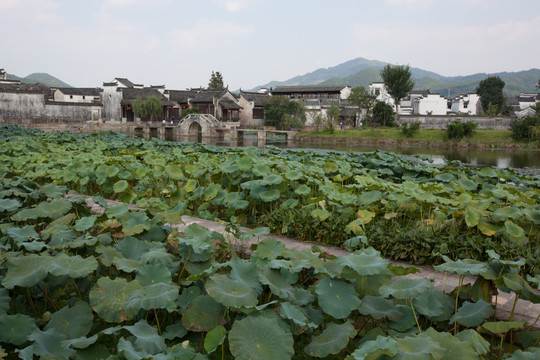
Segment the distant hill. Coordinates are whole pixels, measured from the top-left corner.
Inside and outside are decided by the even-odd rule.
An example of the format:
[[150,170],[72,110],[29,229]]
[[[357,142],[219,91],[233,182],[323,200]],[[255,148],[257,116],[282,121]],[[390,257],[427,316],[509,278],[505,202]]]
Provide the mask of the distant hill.
[[46,73],[34,73],[22,78],[12,74],[7,73],[7,80],[18,80],[24,83],[31,84],[40,83],[46,85],[50,87],[73,87],[68,84],[53,76]]
[[[532,69],[527,71],[494,73],[492,74],[480,73],[466,76],[446,77],[433,72],[427,71],[419,68],[411,67],[411,72],[416,83],[415,89],[422,90],[429,89],[434,93],[438,93],[447,97],[454,97],[460,94],[475,92],[480,81],[490,76],[499,76],[505,83],[504,93],[509,96],[514,96],[524,92],[536,92],[536,85],[540,77],[540,69]],[[357,58],[333,67],[318,69],[312,72],[297,76],[285,81],[273,81],[255,88],[274,88],[278,86],[307,85],[317,85],[347,84],[353,87],[358,86],[366,87],[373,82],[382,81],[379,72],[387,63],[375,60],[370,60],[362,58]]]

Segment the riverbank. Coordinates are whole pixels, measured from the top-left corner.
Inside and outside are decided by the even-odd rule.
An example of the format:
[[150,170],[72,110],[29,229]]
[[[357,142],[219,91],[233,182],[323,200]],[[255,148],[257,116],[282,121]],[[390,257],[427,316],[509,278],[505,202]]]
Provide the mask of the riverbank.
[[511,136],[511,131],[501,130],[477,130],[473,137],[458,141],[449,141],[445,139],[445,131],[432,129],[421,130],[411,138],[404,136],[399,128],[377,128],[375,129],[357,129],[337,130],[332,133],[325,131],[301,132],[297,134],[295,140],[302,144],[329,144],[353,146],[356,145],[375,145],[385,147],[440,148],[438,149],[452,148],[502,149],[505,150],[517,149],[524,150],[540,150],[540,143],[536,142],[517,142]]

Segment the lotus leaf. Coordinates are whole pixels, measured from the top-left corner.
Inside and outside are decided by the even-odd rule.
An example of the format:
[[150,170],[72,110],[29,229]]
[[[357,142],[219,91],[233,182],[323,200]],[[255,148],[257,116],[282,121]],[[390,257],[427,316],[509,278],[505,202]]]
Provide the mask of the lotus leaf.
[[250,171],[253,165],[253,164],[252,160],[248,157],[247,156],[243,156],[243,157],[237,159],[235,163],[238,169],[245,172]]
[[72,205],[70,201],[66,199],[60,198],[62,199],[54,199],[49,202],[42,202],[36,206],[36,211],[37,215],[44,218],[57,219],[61,217],[67,213],[71,209]]
[[503,230],[504,229],[500,226],[495,225],[491,223],[480,221],[477,227],[484,235],[489,236],[493,236]]
[[79,278],[86,277],[98,268],[98,264],[95,258],[91,256],[84,258],[78,255],[70,256],[63,252],[51,259],[47,264],[47,270],[52,274],[56,276],[61,276],[66,275],[72,278]]
[[281,195],[280,191],[277,189],[274,189],[270,190],[262,191],[259,195],[260,199],[264,202],[270,202],[275,201],[279,199]]
[[165,170],[167,174],[171,179],[178,180],[185,180],[186,178],[183,173],[182,171],[182,167],[179,165],[175,164],[171,164],[167,166]]
[[124,326],[124,329],[128,330],[135,338],[135,344],[141,349],[146,352],[150,354],[156,354],[166,349],[164,338],[159,335],[157,329],[149,325],[146,320],[140,320],[132,326]]
[[480,211],[470,206],[468,206],[465,212],[465,221],[468,227],[472,227],[477,226],[480,220],[482,215]]
[[328,211],[324,209],[317,208],[311,211],[311,216],[314,218],[320,220],[318,221],[323,221],[329,218],[332,214]]
[[253,167],[252,170],[255,175],[260,177],[264,177],[270,174],[271,174],[271,170],[269,166],[260,160],[256,162]]
[[373,360],[383,358],[383,356],[392,357],[398,353],[398,346],[397,341],[393,339],[388,337],[379,336],[374,340],[369,340],[365,342],[352,353],[352,357],[356,360]]
[[431,327],[417,337],[419,338],[423,338],[429,341],[436,341],[445,351],[444,355],[441,359],[445,360],[464,359],[478,359],[478,355],[474,348],[473,343],[467,340],[463,341],[447,332],[438,332],[432,328]]
[[532,222],[537,225],[540,225],[540,207],[536,206],[537,207],[530,207],[523,210],[523,213],[529,221],[533,221]]
[[28,337],[37,327],[34,319],[29,316],[21,314],[9,315],[3,313],[0,317],[0,330],[0,342],[9,343],[16,345],[21,345],[27,341]]
[[125,180],[120,180],[116,182],[115,182],[113,186],[113,191],[116,193],[121,193],[128,189],[129,187],[129,185],[127,181]]
[[507,220],[504,224],[506,233],[510,236],[514,238],[520,238],[525,236],[525,232],[524,232],[523,228],[522,228],[511,221]]
[[489,353],[490,349],[490,343],[483,338],[479,333],[472,329],[467,329],[456,334],[457,338],[464,342],[467,341],[472,343],[473,347],[477,354],[484,355]]
[[[477,303],[472,303],[465,301],[462,306],[458,309],[457,314],[457,322],[462,325],[468,327],[474,327],[479,325],[492,314],[492,309],[491,305],[480,299]],[[454,316],[451,317],[450,324],[454,322]]]
[[311,342],[305,347],[304,352],[313,357],[324,358],[331,354],[338,354],[346,347],[350,339],[356,336],[357,332],[354,327],[349,321],[339,325],[334,323],[329,323],[321,335],[313,336]]
[[434,178],[435,180],[448,183],[449,182],[455,179],[454,175],[453,175],[450,173],[443,173],[436,175]]
[[65,186],[62,186],[52,183],[51,183],[40,186],[40,190],[46,197],[51,198],[57,198],[61,197],[66,193],[67,189]]
[[154,248],[149,250],[143,254],[140,258],[140,262],[144,264],[144,263],[149,264],[160,264],[168,267],[172,264],[173,260],[173,256],[171,254],[167,253],[165,248]]
[[261,241],[257,246],[256,255],[261,258],[270,260],[275,259],[283,255],[286,249],[285,245],[281,242],[278,241],[273,238],[266,238]]
[[311,192],[311,188],[304,184],[303,184],[294,190],[295,194],[297,194],[301,196],[306,196],[310,194]]
[[462,187],[464,189],[468,191],[474,191],[477,189],[478,185],[477,183],[467,178],[464,177],[460,179],[455,182]]
[[540,348],[536,348],[529,351],[516,350],[516,351],[511,354],[513,355],[507,359],[510,360],[537,360],[540,356]]
[[262,182],[263,185],[278,185],[282,183],[283,182],[283,178],[279,175],[275,174],[272,174],[265,176]]
[[443,272],[455,273],[459,275],[468,276],[485,275],[488,271],[486,263],[469,259],[453,261],[447,257],[443,256],[445,263],[434,267],[435,270]]
[[123,217],[128,214],[129,210],[126,204],[117,204],[107,207],[105,211],[105,216],[106,214],[108,218],[115,218],[119,219]]
[[33,220],[38,218],[37,212],[35,208],[26,208],[19,211],[12,216],[11,219],[15,221],[22,221]]
[[376,214],[368,210],[362,209],[357,211],[357,216],[359,220],[363,220],[363,223],[366,224],[370,223],[373,218],[374,218]]
[[231,267],[231,271],[229,275],[231,279],[239,281],[245,283],[249,286],[259,294],[263,291],[262,290],[259,280],[257,268],[256,264],[237,258],[233,258],[226,264]]
[[337,261],[342,267],[348,267],[356,272],[360,276],[376,275],[381,274],[387,271],[390,261],[382,258],[379,252],[370,247],[365,250],[339,257]]
[[371,204],[380,200],[384,197],[381,191],[375,190],[374,191],[370,191],[362,193],[358,198],[358,201],[361,205],[366,206],[371,205]]
[[[282,302],[279,312],[280,316],[293,322],[297,325],[301,327],[308,326],[309,320],[307,316],[301,308],[289,302]],[[313,323],[313,327],[316,327]]]
[[324,172],[328,174],[334,173],[338,171],[339,169],[339,165],[335,162],[330,160],[326,160],[324,165],[323,168]]
[[205,287],[207,292],[213,299],[227,307],[252,307],[258,304],[258,293],[248,284],[240,280],[235,280],[227,275],[215,274],[206,281]]
[[540,296],[531,287],[526,280],[519,275],[515,273],[508,273],[503,276],[504,285],[513,291],[522,298],[526,300],[530,301],[534,303],[540,303]]
[[[77,349],[83,349],[87,348],[92,345],[95,344],[98,339],[98,334],[95,334],[89,338],[85,337],[81,337],[68,340],[65,340],[61,341],[61,346],[64,347],[71,347]],[[98,355],[97,357],[93,359],[99,358],[99,356]],[[79,358],[81,357],[76,357]]]
[[286,171],[285,174],[284,174],[286,178],[293,181],[298,180],[302,177],[302,176],[301,172],[294,170],[290,170]]
[[511,330],[520,330],[526,325],[526,321],[498,321],[494,322],[486,322],[481,325],[480,328],[488,331],[495,334],[502,334],[507,332]]
[[93,322],[93,315],[92,310],[86,301],[77,301],[73,307],[66,306],[60,310],[52,314],[50,321],[45,327],[44,330],[54,329],[65,335],[70,339],[80,338],[86,336],[91,330]]
[[397,299],[412,299],[429,291],[432,286],[430,280],[426,279],[412,279],[401,277],[389,284],[382,285],[380,289],[380,293],[383,297],[387,297],[392,296]]
[[8,289],[12,289],[16,286],[25,287],[32,287],[47,276],[47,267],[52,258],[52,256],[32,254],[28,254],[28,255],[16,257],[9,257],[7,263],[7,272],[5,276],[2,280],[2,285]]
[[33,331],[33,333],[27,338],[33,342],[33,354],[38,356],[41,358],[47,358],[58,359],[63,358],[67,359],[75,353],[75,350],[61,346],[63,340],[67,340],[67,336],[54,328],[51,328],[45,331],[41,331],[39,328]]
[[0,315],[7,313],[10,306],[10,299],[9,292],[6,288],[0,287]]
[[523,215],[521,210],[519,208],[511,206],[507,206],[509,207],[503,207],[499,208],[492,213],[492,217],[493,221],[498,222],[507,221],[505,220],[512,219],[518,219]]
[[376,296],[371,296],[367,295],[369,296],[365,296],[361,299],[361,303],[358,310],[361,314],[366,316],[370,316],[377,320],[385,317],[393,321],[397,321],[404,315],[398,310],[397,310],[393,302],[389,300]]
[[150,229],[150,222],[147,215],[141,211],[133,212],[128,215],[122,217],[121,221],[123,228],[123,233],[127,236],[131,236],[142,233],[144,231]]
[[318,296],[318,302],[322,310],[327,314],[337,319],[345,319],[353,310],[357,309],[361,302],[360,301],[353,285],[345,281],[327,278],[324,278],[318,282],[315,288],[315,291]]
[[34,226],[28,225],[22,228],[14,227],[5,229],[4,232],[16,242],[14,243],[21,243],[30,240],[39,240],[40,238],[39,234],[35,231]]
[[224,342],[227,334],[227,330],[221,325],[217,325],[217,326],[207,333],[205,337],[204,343],[204,347],[207,353],[211,353],[215,351],[220,344],[221,346]]
[[172,340],[178,338],[183,338],[187,333],[188,332],[182,324],[181,322],[179,322],[168,325],[162,335],[165,339],[170,340]]
[[15,211],[23,205],[17,200],[13,199],[0,199],[0,211],[4,212],[5,211],[10,213]]
[[288,283],[286,278],[284,278],[282,274],[279,270],[272,269],[265,267],[259,270],[259,279],[260,283],[264,284],[269,286],[271,292],[277,296],[283,299],[291,299],[294,295],[294,290],[292,286]]
[[123,256],[129,259],[139,260],[143,255],[149,251],[149,246],[146,242],[131,236],[122,238],[115,247],[121,252]]
[[157,309],[161,309],[174,310],[176,306],[174,301],[178,298],[179,290],[175,284],[156,283],[155,284],[147,285],[140,289],[135,290],[129,297],[126,303],[129,309],[137,310],[142,309],[146,310]]
[[[415,297],[413,300],[413,304],[415,311],[432,319],[440,319],[450,315],[450,313],[454,311],[453,301],[450,296],[438,290],[434,287],[430,287],[430,288],[423,296]],[[447,305],[450,303],[450,306]]]
[[184,288],[179,297],[178,295],[177,301],[177,305],[181,308],[185,309],[191,302],[192,301],[201,294],[201,290],[199,287],[195,286],[189,286],[191,287]]
[[104,320],[111,323],[129,321],[138,313],[138,309],[128,308],[126,304],[134,292],[141,289],[141,285],[136,280],[129,282],[125,279],[119,278],[113,280],[107,277],[101,277],[89,292],[89,300],[93,310]]
[[74,228],[75,230],[80,232],[85,231],[91,228],[94,224],[96,220],[96,216],[87,216],[89,217],[84,217],[76,221]]
[[259,316],[257,317],[249,316],[243,319],[235,321],[229,334],[229,344],[230,350],[236,360],[284,360],[291,359],[294,353],[292,334],[280,326],[277,319]]
[[171,284],[172,282],[171,273],[168,267],[160,263],[150,264],[141,265],[138,270],[138,274],[136,276],[136,280],[143,286],[159,283]]

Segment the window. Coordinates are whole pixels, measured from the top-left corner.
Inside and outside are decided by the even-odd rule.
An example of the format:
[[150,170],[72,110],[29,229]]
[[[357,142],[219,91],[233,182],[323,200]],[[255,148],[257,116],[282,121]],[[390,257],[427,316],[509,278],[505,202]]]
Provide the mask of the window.
[[73,95],[70,95],[70,99],[73,99]]

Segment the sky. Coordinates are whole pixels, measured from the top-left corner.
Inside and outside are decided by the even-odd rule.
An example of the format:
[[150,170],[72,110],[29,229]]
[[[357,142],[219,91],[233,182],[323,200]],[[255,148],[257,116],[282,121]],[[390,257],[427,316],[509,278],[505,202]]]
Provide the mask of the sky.
[[207,86],[212,70],[221,72],[225,84],[232,90],[254,88],[272,81],[281,81],[322,68],[332,67],[358,57],[420,68],[447,76],[470,75],[476,73],[510,72],[540,68],[540,0],[532,0],[236,0],[0,0],[0,67],[12,74],[23,77],[36,72],[46,72],[76,87],[99,87],[117,77],[125,77],[133,82],[146,85],[165,85],[169,90]]

